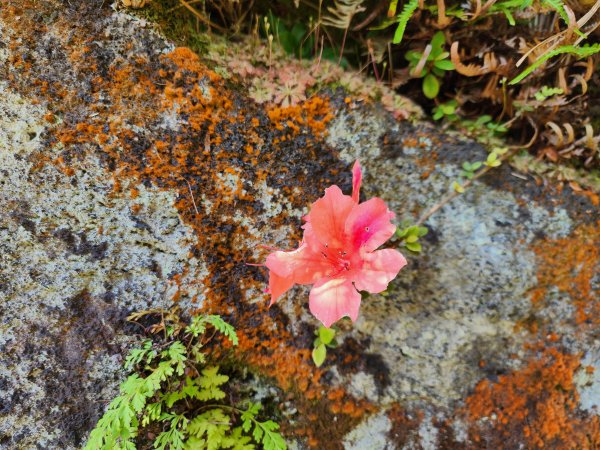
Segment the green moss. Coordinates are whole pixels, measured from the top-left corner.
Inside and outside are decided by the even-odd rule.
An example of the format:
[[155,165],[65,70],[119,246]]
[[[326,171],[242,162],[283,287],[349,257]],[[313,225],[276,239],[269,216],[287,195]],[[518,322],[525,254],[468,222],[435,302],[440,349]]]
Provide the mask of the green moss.
[[145,8],[129,11],[137,16],[145,19],[158,25],[165,36],[179,45],[188,47],[198,54],[205,54],[210,46],[211,41],[214,37],[207,35],[198,19],[180,4],[179,0],[154,0]]

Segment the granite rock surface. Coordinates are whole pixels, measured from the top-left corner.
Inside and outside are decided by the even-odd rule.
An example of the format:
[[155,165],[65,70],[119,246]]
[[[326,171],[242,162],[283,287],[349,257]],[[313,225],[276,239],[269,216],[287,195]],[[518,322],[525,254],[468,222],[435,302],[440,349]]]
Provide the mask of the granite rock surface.
[[428,219],[423,255],[407,254],[409,263],[385,294],[366,297],[357,323],[341,325],[340,344],[321,369],[315,369],[309,357],[317,321],[308,314],[306,288],[298,288],[270,310],[264,291],[268,274],[246,262],[262,262],[266,254],[260,244],[291,249],[300,237],[301,216],[333,182],[349,193],[351,163],[359,158],[365,170],[363,197],[381,196],[400,219],[415,220],[447,194],[464,161],[484,160],[486,151],[475,143],[447,135],[425,123],[399,122],[376,104],[365,104],[326,88],[296,106],[260,105],[248,97],[246,85],[235,77],[224,80],[212,61],[167,41],[148,23],[112,9],[102,1],[76,2],[9,0],[0,8],[0,449],[80,448],[125,375],[120,369],[125,352],[142,337],[125,319],[130,312],[178,304],[184,310],[217,312],[236,326],[240,335],[240,357],[280,409],[283,432],[295,448],[341,449],[594,448],[600,445],[600,297],[600,227],[597,199],[542,183],[503,165]]

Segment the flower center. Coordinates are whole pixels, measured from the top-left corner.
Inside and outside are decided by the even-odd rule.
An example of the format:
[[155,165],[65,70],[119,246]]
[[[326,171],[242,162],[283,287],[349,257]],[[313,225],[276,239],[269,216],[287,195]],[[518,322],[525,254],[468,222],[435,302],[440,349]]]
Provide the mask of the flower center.
[[325,249],[321,252],[324,258],[326,258],[331,265],[333,271],[330,275],[330,277],[336,277],[345,272],[350,271],[351,267],[351,258],[347,251],[340,249],[331,249],[325,244]]

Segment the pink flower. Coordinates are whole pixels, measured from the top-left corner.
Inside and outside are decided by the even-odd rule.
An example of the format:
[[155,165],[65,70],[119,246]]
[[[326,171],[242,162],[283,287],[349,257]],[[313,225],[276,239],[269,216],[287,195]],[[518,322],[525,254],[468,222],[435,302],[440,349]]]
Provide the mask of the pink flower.
[[357,160],[353,168],[353,196],[344,195],[339,187],[334,185],[325,190],[325,195],[314,203],[305,220],[303,240],[298,248],[289,252],[277,251],[268,255],[266,262],[269,272],[269,291],[271,295],[271,305],[295,284],[312,284],[309,299],[310,312],[327,327],[347,315],[355,322],[358,316],[361,298],[359,291],[378,293],[384,291],[389,283],[407,263],[401,252],[391,249],[376,250],[394,234],[396,227],[390,222],[394,215],[380,198],[374,198],[359,204],[359,193],[362,177],[360,165]]

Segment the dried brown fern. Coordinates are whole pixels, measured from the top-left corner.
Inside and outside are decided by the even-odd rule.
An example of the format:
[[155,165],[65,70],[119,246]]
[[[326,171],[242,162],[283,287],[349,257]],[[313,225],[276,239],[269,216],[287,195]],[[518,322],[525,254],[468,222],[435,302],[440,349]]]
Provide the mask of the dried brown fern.
[[333,7],[328,7],[329,14],[324,16],[321,21],[323,25],[346,30],[348,29],[354,16],[360,12],[365,11],[365,8],[361,5],[365,0],[336,0]]
[[454,65],[457,72],[468,77],[472,77],[484,75],[496,71],[499,66],[496,56],[492,53],[486,53],[484,56],[484,64],[480,66],[473,64],[466,65],[461,62],[458,50],[459,45],[457,41],[454,41],[451,46],[451,60]]

